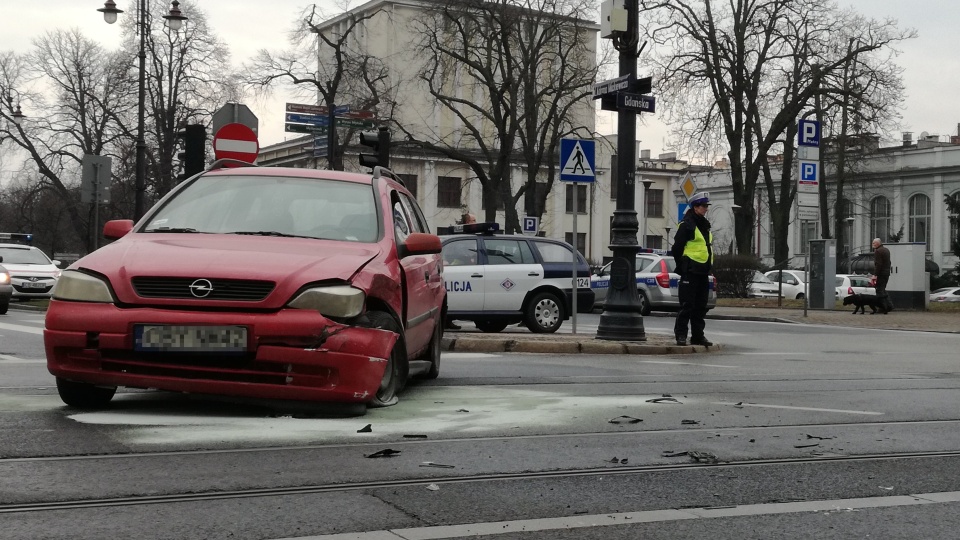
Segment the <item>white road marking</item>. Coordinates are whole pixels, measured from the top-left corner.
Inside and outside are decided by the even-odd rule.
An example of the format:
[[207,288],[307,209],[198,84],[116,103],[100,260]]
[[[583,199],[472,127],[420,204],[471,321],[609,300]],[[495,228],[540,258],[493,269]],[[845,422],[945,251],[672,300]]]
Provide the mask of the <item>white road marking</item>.
[[452,359],[456,360],[463,359],[492,358],[497,358],[503,356],[498,354],[480,353],[456,352],[442,352],[442,360]]
[[769,356],[773,355],[788,356],[797,356],[810,355],[814,353],[806,352],[743,352],[741,353],[736,353],[737,355],[744,356],[752,355],[759,356]]
[[432,526],[278,539],[283,540],[422,540],[464,538],[489,535],[526,533],[534,531],[554,531],[619,525],[735,517],[771,515],[791,513],[835,512],[851,512],[859,509],[901,507],[960,502],[960,491],[895,496],[806,501],[783,503],[766,503],[719,508],[710,507],[656,510],[520,520],[475,523],[445,526]]
[[829,412],[849,414],[874,415],[882,415],[886,413],[880,412],[849,410],[845,410],[822,408],[803,407],[780,405],[751,403],[743,402],[739,403],[721,402],[714,402],[715,405],[725,405],[745,407],[766,408],[786,409],[821,412]]
[[703,367],[732,368],[736,368],[739,366],[720,365],[691,362],[663,361],[644,360],[642,361],[637,361],[637,363],[659,364],[676,365],[685,365]]
[[0,354],[0,364],[46,364],[46,359],[29,359],[21,358],[9,355],[4,355]]
[[0,323],[0,330],[6,330],[43,335],[43,329],[26,326],[17,325],[4,323]]

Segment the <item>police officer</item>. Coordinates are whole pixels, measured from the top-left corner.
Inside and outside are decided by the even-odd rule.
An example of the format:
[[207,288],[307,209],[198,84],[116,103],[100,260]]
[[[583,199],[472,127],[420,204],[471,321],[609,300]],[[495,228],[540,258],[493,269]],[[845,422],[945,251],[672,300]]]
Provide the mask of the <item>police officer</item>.
[[679,293],[680,310],[675,321],[675,337],[678,345],[686,345],[688,324],[691,332],[690,343],[694,345],[712,346],[712,342],[708,341],[704,335],[709,289],[709,276],[711,272],[713,259],[711,225],[705,216],[710,205],[708,192],[698,192],[689,201],[689,207],[677,229],[671,252],[677,264],[677,272],[680,276]]

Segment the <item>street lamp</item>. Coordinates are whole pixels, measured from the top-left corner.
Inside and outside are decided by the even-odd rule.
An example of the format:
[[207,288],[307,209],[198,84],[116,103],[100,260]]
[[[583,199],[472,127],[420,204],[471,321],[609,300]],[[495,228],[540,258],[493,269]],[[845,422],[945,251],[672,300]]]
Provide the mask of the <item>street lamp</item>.
[[17,103],[15,108],[14,105],[14,100],[12,95],[8,92],[6,98],[11,114],[12,119],[15,125],[21,125],[22,121],[26,116],[22,113],[20,104],[18,98]]
[[[138,8],[139,14],[138,27],[140,36],[138,57],[139,61],[138,121],[136,147],[136,167],[135,186],[134,219],[138,220],[144,213],[145,174],[145,99],[145,38],[147,30],[147,15],[146,0],[138,0]],[[173,0],[168,14],[162,17],[167,20],[168,27],[173,31],[179,30],[187,17],[183,16],[177,0]],[[96,10],[103,13],[104,21],[109,24],[114,24],[122,11],[116,7],[116,3],[112,0],[105,0],[104,7]]]

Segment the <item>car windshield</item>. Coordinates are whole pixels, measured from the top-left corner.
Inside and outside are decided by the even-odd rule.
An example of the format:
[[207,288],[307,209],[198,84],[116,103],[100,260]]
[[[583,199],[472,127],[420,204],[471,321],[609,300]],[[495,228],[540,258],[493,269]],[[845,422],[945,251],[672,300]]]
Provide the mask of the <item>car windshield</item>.
[[12,247],[0,247],[0,254],[3,264],[40,265],[48,265],[52,264],[42,251],[36,249]]
[[342,181],[274,176],[217,176],[200,176],[178,193],[150,217],[148,224],[139,232],[152,233],[203,233],[307,237],[362,242],[376,242],[380,235],[379,219],[373,188],[369,185]]
[[752,281],[756,283],[770,284],[774,284],[774,281],[758,271],[755,271],[753,276]]

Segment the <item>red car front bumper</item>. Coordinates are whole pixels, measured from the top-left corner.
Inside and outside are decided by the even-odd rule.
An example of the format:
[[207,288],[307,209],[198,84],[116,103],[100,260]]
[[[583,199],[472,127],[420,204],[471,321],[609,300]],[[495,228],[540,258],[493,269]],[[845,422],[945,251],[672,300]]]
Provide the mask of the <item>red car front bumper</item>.
[[[388,331],[343,325],[327,319],[315,311],[291,309],[270,313],[203,311],[145,308],[120,308],[114,305],[71,302],[52,300],[48,309],[44,333],[48,370],[57,377],[104,386],[123,386],[260,399],[360,403],[368,402],[376,395],[397,335]],[[210,325],[231,325],[247,327],[248,349],[240,353],[142,352],[134,349],[134,328],[140,324],[205,326]]]

